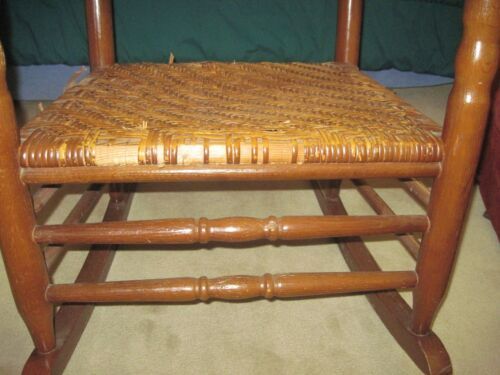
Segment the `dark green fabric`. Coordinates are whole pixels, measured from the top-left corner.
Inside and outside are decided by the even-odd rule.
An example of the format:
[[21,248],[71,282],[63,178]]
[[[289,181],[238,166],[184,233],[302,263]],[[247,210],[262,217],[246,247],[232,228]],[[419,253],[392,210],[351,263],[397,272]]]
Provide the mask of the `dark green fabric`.
[[[114,0],[117,57],[120,62],[153,61],[167,61],[169,53],[173,52],[177,61],[214,60],[263,61],[327,61],[333,58],[337,0]],[[392,68],[445,75],[453,75],[453,60],[461,33],[462,0],[365,0],[361,55],[361,68],[369,70]],[[9,62],[18,65],[65,63],[71,65],[87,64],[87,51],[83,0],[2,0],[1,36],[6,48]]]

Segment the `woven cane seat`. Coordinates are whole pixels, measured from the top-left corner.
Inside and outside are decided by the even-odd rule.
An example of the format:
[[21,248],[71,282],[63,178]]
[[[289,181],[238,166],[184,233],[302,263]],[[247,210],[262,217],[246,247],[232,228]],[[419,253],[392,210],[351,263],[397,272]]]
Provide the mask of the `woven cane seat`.
[[163,165],[224,164],[352,163],[361,162],[434,162],[440,160],[442,151],[437,125],[389,91],[348,64],[329,63],[317,64],[289,63],[208,63],[115,65],[93,73],[71,88],[23,128],[20,154],[22,167],[102,166],[151,164]]

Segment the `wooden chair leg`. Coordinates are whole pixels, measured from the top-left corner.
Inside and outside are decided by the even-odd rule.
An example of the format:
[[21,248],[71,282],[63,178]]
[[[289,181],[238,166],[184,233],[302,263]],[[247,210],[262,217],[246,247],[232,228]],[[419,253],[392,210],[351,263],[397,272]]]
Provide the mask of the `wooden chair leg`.
[[445,293],[454,261],[462,226],[467,209],[489,110],[492,83],[498,68],[500,39],[500,8],[497,2],[467,1],[464,11],[464,30],[463,39],[457,54],[455,83],[448,102],[448,108],[443,129],[444,155],[441,172],[433,184],[428,212],[431,226],[424,235],[417,263],[419,282],[414,291],[412,329],[416,334],[424,335],[428,334],[435,315]]
[[[57,341],[57,345],[53,351],[44,355],[34,351],[29,358],[23,370],[23,374],[39,374],[55,375],[63,372],[89,320],[94,308],[92,304],[83,305],[73,304],[61,305],[55,317],[55,326]],[[78,277],[74,281],[80,283],[92,283],[105,281],[108,272],[111,266],[117,246],[113,245],[92,246]],[[110,200],[103,221],[117,221],[126,220],[132,199],[133,187],[112,186],[110,190]]]
[[19,312],[27,326],[35,345],[37,352],[44,353],[50,352],[55,346],[55,340],[53,322],[53,306],[45,300],[45,291],[49,283],[49,279],[42,251],[32,237],[35,221],[34,210],[29,191],[20,178],[20,170],[17,150],[19,145],[13,104],[5,83],[5,62],[3,52],[0,45],[0,149],[2,153],[0,160],[0,176],[3,182],[0,191],[0,245],[12,291]]
[[[450,358],[439,338],[431,331],[425,336],[416,335],[409,329],[411,321],[412,310],[397,291],[385,291],[366,294],[367,298],[386,327],[399,344],[422,371],[427,374],[450,374],[452,370]],[[380,271],[380,268],[361,239],[356,236],[351,238],[340,238],[336,240],[349,267],[353,271]],[[325,215],[347,215],[345,209],[334,188],[339,182],[332,182],[327,190],[314,181],[313,185],[320,206]]]

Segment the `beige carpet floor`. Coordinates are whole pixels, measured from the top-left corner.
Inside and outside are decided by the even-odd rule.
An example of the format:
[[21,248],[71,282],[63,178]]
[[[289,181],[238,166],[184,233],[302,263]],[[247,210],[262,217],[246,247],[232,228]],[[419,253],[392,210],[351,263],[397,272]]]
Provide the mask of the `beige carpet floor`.
[[[217,302],[189,305],[150,305],[97,307],[66,370],[67,374],[349,374],[419,374],[418,370],[381,323],[364,296],[344,296],[340,297],[294,301],[261,301],[249,303],[229,303]],[[483,217],[484,207],[476,188],[449,292],[433,328],[445,344],[451,356],[456,374],[500,374],[500,358],[498,347],[500,340],[500,247],[489,221]],[[245,274],[259,274],[268,272],[347,271],[346,266],[336,245],[317,241],[312,245],[261,245],[256,248],[232,247],[173,249],[129,247],[117,253],[108,280],[186,276]],[[179,217],[215,217],[237,215],[257,216],[298,214],[311,215],[322,214],[307,183],[288,182],[284,183],[232,183],[143,185],[135,196],[130,215],[131,219]],[[15,309],[3,267],[0,265],[0,374],[18,374],[32,349],[32,343]],[[415,264],[398,242],[389,237],[369,239],[368,245],[385,271],[412,269]],[[449,85],[430,88],[402,89],[397,92],[436,120],[441,122]],[[393,207],[397,213],[422,213],[421,209],[396,184],[376,181],[377,190]],[[85,256],[85,251],[75,251],[68,254],[55,276],[55,282],[72,282]],[[341,193],[351,214],[373,213],[348,182]],[[78,197],[79,187],[71,187],[66,195],[58,198],[62,206],[45,219],[51,223],[60,222]],[[102,199],[89,221],[98,221],[102,216],[106,201]],[[33,103],[25,103],[22,108],[33,111]],[[404,293],[409,302],[411,295]]]

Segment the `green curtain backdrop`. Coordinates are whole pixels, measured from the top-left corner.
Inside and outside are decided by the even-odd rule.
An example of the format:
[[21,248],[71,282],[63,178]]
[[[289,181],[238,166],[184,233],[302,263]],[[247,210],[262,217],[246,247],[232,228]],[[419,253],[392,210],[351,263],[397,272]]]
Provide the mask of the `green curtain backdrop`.
[[[117,58],[121,62],[152,61],[167,61],[170,52],[174,53],[177,61],[216,60],[233,61],[327,61],[333,58],[337,0],[115,0],[114,5]],[[462,0],[365,0],[361,55],[361,68],[368,70],[391,68],[451,76],[453,72],[453,60],[461,34]],[[16,65],[49,64],[61,63],[72,65],[87,64],[84,0],[1,0],[1,37],[6,49],[9,62]]]

